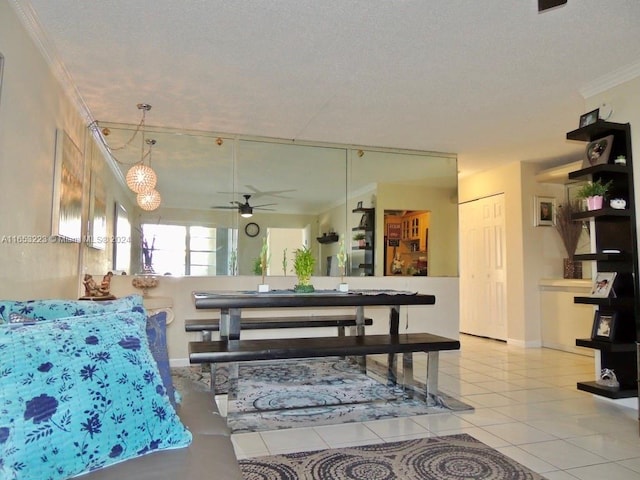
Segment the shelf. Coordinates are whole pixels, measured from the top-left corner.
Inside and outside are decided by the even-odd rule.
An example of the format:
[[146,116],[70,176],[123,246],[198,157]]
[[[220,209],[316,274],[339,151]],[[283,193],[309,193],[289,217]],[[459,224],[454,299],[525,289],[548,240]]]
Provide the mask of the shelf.
[[369,269],[373,268],[373,265],[368,263],[362,263],[358,265],[358,268],[363,269]]
[[588,142],[600,138],[604,137],[610,134],[625,132],[629,124],[625,124],[603,121],[605,120],[597,120],[596,122],[590,125],[571,131],[566,134],[566,138],[569,140]]
[[363,247],[357,246],[352,246],[352,251],[365,250],[372,250],[372,247],[370,246],[361,246]]
[[585,347],[608,352],[635,352],[637,347],[635,343],[620,343],[603,341],[587,339],[575,339],[576,346]]
[[605,164],[601,164],[599,165],[592,166],[576,171],[571,172],[567,175],[569,179],[582,179],[598,173],[622,173],[626,174],[629,171],[627,165]]
[[370,213],[375,211],[375,209],[373,208],[357,208],[352,210],[352,213]]
[[598,384],[594,381],[590,382],[577,382],[577,389],[612,399],[632,398],[638,396],[638,389],[623,389],[603,386]]
[[634,302],[632,297],[612,298],[586,297],[574,297],[574,303],[582,304],[586,304],[610,307],[634,307]]
[[320,237],[317,237],[317,241],[322,244],[325,244],[334,243],[338,242],[339,238],[338,234],[327,234]]
[[631,209],[621,209],[605,208],[597,210],[589,210],[577,213],[571,215],[572,220],[583,220],[591,218],[612,217],[631,217]]
[[573,255],[573,261],[598,261],[627,262],[631,260],[631,255],[627,253],[622,252],[620,253],[594,253]]

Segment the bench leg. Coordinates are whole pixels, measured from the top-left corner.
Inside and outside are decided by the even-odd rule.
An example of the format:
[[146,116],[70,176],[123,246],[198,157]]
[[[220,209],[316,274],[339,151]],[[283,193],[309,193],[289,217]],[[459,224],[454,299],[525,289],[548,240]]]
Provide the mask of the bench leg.
[[438,393],[438,378],[439,358],[439,354],[438,350],[433,352],[427,352],[427,367],[426,390],[426,401],[428,406],[434,406],[439,404],[437,397]]
[[403,388],[405,393],[408,398],[413,398],[414,392],[413,360],[413,352],[407,352],[403,354]]
[[216,364],[214,363],[210,363],[208,364],[203,364],[203,368],[204,367],[208,365],[210,369],[210,390],[211,392],[214,396],[215,398],[216,392]]
[[[213,364],[203,363],[201,366],[201,371],[203,374],[207,372],[211,372],[211,375],[215,375],[215,367]],[[211,341],[212,338],[211,331],[205,331],[204,329],[201,333],[201,340],[204,341]]]
[[387,387],[395,387],[398,382],[397,365],[397,361],[396,354],[388,354],[387,367]]
[[232,362],[228,364],[228,382],[227,405],[227,420],[229,419],[230,415],[235,409],[235,404],[237,400],[238,396],[238,382],[239,366],[238,362]]

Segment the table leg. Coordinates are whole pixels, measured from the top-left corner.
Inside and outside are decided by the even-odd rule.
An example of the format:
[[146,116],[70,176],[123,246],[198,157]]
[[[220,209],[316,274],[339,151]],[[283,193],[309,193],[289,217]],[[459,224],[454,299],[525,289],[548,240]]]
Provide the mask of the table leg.
[[407,352],[403,354],[403,388],[405,395],[409,398],[413,398],[415,390],[414,386],[413,365],[413,352]]
[[426,403],[430,406],[435,406],[439,404],[437,394],[438,396],[438,379],[439,357],[439,351],[427,352],[427,362],[426,395]]
[[[396,354],[388,354],[387,379],[387,386],[395,386],[397,383],[397,358]],[[389,331],[390,335],[397,335],[399,332],[400,305],[390,306],[389,321]]]
[[[357,336],[365,336],[365,325],[364,306],[356,306],[356,324],[355,328]],[[366,356],[360,356],[355,358],[362,373],[367,374],[366,361]]]

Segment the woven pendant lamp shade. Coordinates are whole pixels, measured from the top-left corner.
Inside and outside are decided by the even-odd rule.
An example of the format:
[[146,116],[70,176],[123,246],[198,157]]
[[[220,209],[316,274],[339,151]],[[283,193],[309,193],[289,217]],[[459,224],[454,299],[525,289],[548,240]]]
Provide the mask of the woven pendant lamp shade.
[[137,204],[144,210],[148,211],[152,211],[156,209],[160,206],[161,201],[161,197],[159,193],[155,190],[151,190],[146,192],[140,193],[137,196]]
[[157,181],[157,176],[154,170],[149,166],[140,163],[140,164],[135,165],[129,169],[126,175],[126,184],[132,191],[139,194],[153,190],[155,188]]

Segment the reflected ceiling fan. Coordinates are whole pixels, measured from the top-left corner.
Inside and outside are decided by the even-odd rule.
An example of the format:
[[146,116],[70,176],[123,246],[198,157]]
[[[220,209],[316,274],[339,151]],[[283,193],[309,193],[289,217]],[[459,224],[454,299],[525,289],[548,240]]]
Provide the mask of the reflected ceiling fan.
[[[296,191],[296,189],[276,190],[266,191],[262,191],[258,189],[252,185],[245,185],[246,188],[252,193],[248,194],[255,199],[265,196],[268,196],[286,199],[291,198],[283,195],[282,194]],[[219,192],[217,193],[227,194],[240,193],[238,192]],[[246,197],[245,193],[242,195]]]
[[253,206],[249,204],[249,200],[252,196],[248,194],[243,195],[245,202],[243,203],[237,200],[230,202],[232,206],[215,206],[211,208],[218,209],[237,209],[242,217],[248,218],[252,216],[254,209],[261,210],[269,211],[273,211],[275,209],[263,208],[275,205],[275,203],[264,204],[258,205]]
[[545,11],[551,9],[558,7],[567,3],[567,0],[538,0],[538,12],[540,13]]

